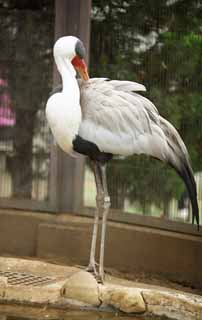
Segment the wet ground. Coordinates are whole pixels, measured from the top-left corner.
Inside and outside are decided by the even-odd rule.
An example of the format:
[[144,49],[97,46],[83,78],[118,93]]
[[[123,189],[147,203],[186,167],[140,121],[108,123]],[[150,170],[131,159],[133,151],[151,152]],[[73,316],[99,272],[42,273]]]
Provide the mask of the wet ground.
[[32,320],[30,319],[37,320],[168,320],[168,318],[162,317],[161,318],[157,317],[148,317],[150,318],[131,316],[126,316],[123,314],[113,312],[109,313],[101,312],[94,312],[85,310],[83,311],[73,311],[61,310],[46,308],[39,308],[25,307],[9,305],[0,305],[0,320]]

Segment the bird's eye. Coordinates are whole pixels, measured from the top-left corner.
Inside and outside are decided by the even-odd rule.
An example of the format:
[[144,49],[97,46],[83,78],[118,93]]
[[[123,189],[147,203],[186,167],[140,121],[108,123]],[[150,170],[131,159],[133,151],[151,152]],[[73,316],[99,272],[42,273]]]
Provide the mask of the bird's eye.
[[80,40],[78,41],[77,42],[75,47],[75,51],[77,55],[78,55],[80,59],[83,59],[85,56],[85,48],[82,42]]

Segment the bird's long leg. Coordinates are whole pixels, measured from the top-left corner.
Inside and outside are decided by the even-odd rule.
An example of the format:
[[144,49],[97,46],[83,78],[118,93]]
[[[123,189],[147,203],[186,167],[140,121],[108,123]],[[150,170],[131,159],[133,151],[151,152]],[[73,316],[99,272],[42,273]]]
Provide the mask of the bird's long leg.
[[102,178],[102,183],[104,194],[103,214],[102,219],[101,241],[100,246],[100,250],[99,269],[99,277],[101,282],[103,283],[104,281],[104,256],[105,240],[106,230],[107,218],[110,206],[110,198],[108,192],[107,184],[106,169],[106,164],[104,165],[100,165],[101,174]]
[[99,213],[101,212],[103,205],[103,189],[101,180],[101,176],[100,169],[96,162],[92,161],[92,166],[95,178],[97,192],[96,199],[96,205],[97,205],[94,218],[94,223],[92,237],[91,248],[90,255],[90,259],[89,264],[86,271],[93,272],[95,276],[97,276],[96,263],[95,258],[96,248],[97,236],[99,220]]

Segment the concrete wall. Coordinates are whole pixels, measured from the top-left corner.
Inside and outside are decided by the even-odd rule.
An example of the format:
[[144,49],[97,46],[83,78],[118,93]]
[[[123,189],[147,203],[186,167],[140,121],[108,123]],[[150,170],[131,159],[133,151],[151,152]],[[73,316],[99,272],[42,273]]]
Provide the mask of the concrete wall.
[[[121,223],[109,222],[107,231],[106,248],[106,259],[105,266],[111,268],[130,273],[135,273],[146,272],[161,275],[166,278],[177,282],[182,282],[193,286],[202,289],[202,278],[201,274],[202,266],[202,236],[180,234],[176,232],[158,230],[160,229],[125,224]],[[53,215],[41,213],[33,213],[17,211],[0,210],[0,255],[30,256],[38,257],[44,259],[51,258],[68,263],[73,263],[79,265],[87,265],[89,256],[91,238],[92,222],[91,218],[82,217],[71,215]]]

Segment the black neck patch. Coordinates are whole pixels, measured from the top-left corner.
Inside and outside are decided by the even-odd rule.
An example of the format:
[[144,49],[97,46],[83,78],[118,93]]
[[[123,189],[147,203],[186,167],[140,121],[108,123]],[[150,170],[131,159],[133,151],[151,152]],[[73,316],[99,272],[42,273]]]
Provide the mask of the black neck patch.
[[87,140],[84,139],[78,135],[77,135],[73,141],[73,150],[79,153],[89,157],[91,160],[98,161],[103,164],[107,162],[112,159],[113,155],[110,153],[101,152],[96,144]]

